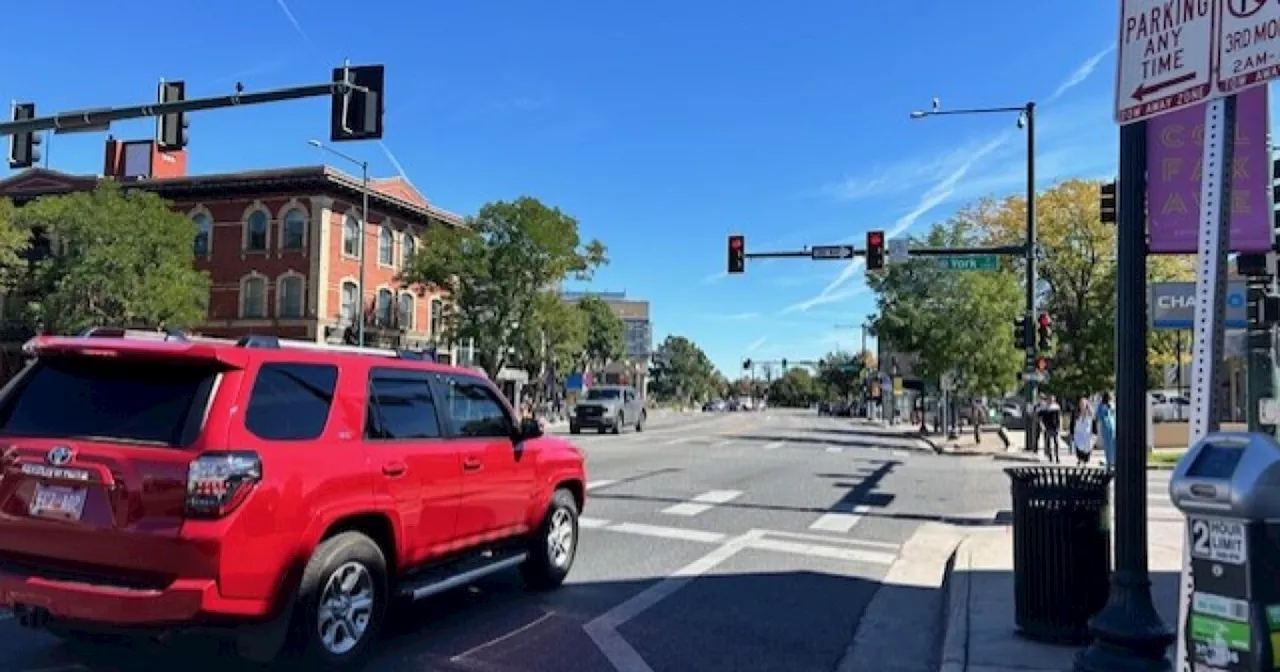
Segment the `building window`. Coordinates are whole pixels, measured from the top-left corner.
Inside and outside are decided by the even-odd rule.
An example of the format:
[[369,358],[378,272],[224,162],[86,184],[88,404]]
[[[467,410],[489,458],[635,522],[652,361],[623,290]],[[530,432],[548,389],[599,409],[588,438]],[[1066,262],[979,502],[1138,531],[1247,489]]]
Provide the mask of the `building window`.
[[439,338],[442,325],[442,314],[443,304],[441,300],[437,298],[431,300],[429,307],[430,313],[429,317],[430,335],[435,338]]
[[359,302],[359,290],[358,286],[355,282],[347,281],[342,283],[341,292],[341,318],[344,323],[350,324],[356,322]]
[[383,288],[378,290],[376,308],[376,313],[377,325],[385,327],[391,325],[392,293],[389,289]]
[[279,281],[279,304],[277,316],[283,318],[302,318],[304,313],[304,281],[302,277],[297,275],[283,276]]
[[390,226],[385,225],[380,228],[379,237],[378,262],[381,265],[390,266],[394,264],[394,233]]
[[241,317],[250,319],[266,317],[266,279],[261,276],[252,275],[242,279],[240,296],[241,300]]
[[402,267],[407,268],[409,267],[416,252],[416,239],[411,235],[405,232],[402,243]]
[[346,256],[357,257],[360,251],[359,246],[359,242],[361,234],[361,228],[360,221],[354,216],[348,213],[344,220],[342,235],[342,253]]
[[412,294],[405,292],[399,296],[399,301],[397,318],[398,318],[397,326],[402,329],[407,330],[412,330],[414,325],[414,298]]
[[307,219],[302,210],[294,208],[288,211],[282,221],[282,234],[281,249],[298,250],[304,247]]
[[196,231],[193,248],[195,256],[208,256],[210,252],[210,247],[212,228],[212,220],[210,216],[204,213],[199,213],[192,218],[196,225]]
[[246,225],[244,246],[246,251],[257,252],[266,251],[269,225],[269,218],[266,212],[259,210],[252,213],[249,217]]

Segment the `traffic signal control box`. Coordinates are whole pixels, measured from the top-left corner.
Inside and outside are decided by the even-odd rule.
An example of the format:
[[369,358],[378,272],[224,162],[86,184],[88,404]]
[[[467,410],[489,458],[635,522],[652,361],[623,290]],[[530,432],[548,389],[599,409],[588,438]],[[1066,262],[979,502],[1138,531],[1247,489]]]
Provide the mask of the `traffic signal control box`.
[[884,249],[885,241],[883,231],[868,231],[866,238],[866,266],[867,270],[879,270],[883,268],[885,264],[885,253]]

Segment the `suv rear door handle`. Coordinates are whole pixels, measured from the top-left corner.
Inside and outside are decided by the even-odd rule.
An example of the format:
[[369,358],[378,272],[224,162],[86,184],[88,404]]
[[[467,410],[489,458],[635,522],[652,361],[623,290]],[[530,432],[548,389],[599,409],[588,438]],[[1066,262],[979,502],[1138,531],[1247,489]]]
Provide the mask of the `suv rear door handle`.
[[465,471],[477,471],[481,469],[482,463],[479,458],[471,457],[463,459],[463,467]]
[[407,470],[407,465],[402,462],[388,462],[383,465],[382,470],[384,474],[389,477],[397,477],[403,475]]

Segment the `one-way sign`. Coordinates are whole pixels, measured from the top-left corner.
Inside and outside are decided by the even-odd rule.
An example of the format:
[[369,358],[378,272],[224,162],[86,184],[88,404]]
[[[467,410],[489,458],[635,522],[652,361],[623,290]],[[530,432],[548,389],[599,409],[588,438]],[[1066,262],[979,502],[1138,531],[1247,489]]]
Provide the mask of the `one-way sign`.
[[855,250],[853,246],[849,245],[833,245],[831,246],[816,246],[811,249],[811,259],[817,260],[822,259],[849,259],[855,256]]

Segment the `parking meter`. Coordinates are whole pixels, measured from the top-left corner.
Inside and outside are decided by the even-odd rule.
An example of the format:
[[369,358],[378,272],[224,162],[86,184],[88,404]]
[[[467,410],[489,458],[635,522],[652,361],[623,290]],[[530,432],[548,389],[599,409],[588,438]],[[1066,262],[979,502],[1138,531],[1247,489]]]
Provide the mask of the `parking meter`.
[[1199,671],[1276,670],[1275,655],[1280,648],[1280,445],[1271,436],[1255,433],[1212,433],[1193,445],[1174,470],[1170,485],[1171,501],[1185,514],[1190,558],[1191,596],[1181,634],[1193,669]]

